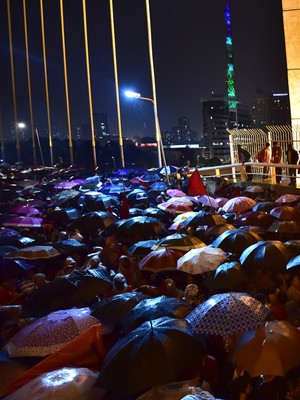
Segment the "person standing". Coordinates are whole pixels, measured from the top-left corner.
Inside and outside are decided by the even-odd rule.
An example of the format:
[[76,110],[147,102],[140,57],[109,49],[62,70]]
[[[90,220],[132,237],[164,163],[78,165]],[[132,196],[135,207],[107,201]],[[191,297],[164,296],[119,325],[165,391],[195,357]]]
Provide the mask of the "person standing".
[[[286,156],[288,164],[292,164],[296,165],[298,162],[298,157],[299,159],[298,152],[293,148],[293,144],[289,143],[291,144],[288,144],[288,148],[286,152]],[[296,174],[297,170],[294,168],[289,168],[289,172],[290,180],[291,181],[289,185],[294,186],[296,186]]]
[[[270,163],[271,159],[270,143],[266,143],[266,145],[257,155],[257,160],[262,163]],[[268,166],[264,166],[263,169],[263,179],[268,179],[269,168]]]
[[[242,148],[241,145],[239,145],[237,146],[238,150],[238,158],[239,162],[243,164],[251,160],[251,155],[247,150]],[[245,170],[245,172],[247,181],[252,181],[253,178],[251,169],[251,165],[247,165],[244,168],[244,165],[241,167],[246,169]]]
[[[282,161],[282,150],[277,141],[274,141],[273,143],[271,161],[274,163],[280,164]],[[280,167],[275,167],[276,183],[280,183],[282,174],[282,168]]]

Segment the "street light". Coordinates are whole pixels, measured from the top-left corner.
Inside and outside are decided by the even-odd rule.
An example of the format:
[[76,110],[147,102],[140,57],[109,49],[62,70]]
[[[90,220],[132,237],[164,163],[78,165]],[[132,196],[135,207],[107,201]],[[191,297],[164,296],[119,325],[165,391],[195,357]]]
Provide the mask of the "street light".
[[134,98],[148,101],[152,102],[154,111],[155,124],[156,132],[156,137],[158,156],[158,167],[162,169],[161,143],[162,145],[161,139],[161,135],[158,117],[157,109],[157,105],[155,101],[153,99],[145,97],[142,97],[140,93],[135,92],[131,91],[125,91],[125,95],[129,98]]

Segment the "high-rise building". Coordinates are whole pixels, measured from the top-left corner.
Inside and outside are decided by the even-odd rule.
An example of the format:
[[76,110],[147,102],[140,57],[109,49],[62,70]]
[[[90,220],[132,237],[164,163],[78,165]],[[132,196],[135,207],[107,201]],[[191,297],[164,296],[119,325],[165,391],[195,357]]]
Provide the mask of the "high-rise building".
[[266,93],[263,91],[259,89],[257,89],[256,95],[252,102],[252,113],[253,127],[256,128],[263,128],[267,125],[271,125],[271,107],[272,101],[270,93]]
[[211,99],[203,99],[202,102],[203,128],[203,132],[205,151],[205,158],[219,158],[222,163],[230,162],[230,150],[228,129],[247,129],[251,127],[251,120],[249,108],[238,103],[235,110],[230,109],[228,98],[221,95],[212,95]]
[[291,125],[290,102],[288,93],[272,93],[271,108],[271,121],[272,125]]
[[168,145],[177,144],[188,144],[195,143],[196,141],[196,132],[191,129],[189,119],[185,117],[181,117],[178,121],[178,126],[173,127],[171,132],[165,132],[164,135],[164,140],[165,144],[170,144]]
[[95,139],[98,140],[108,140],[109,138],[108,118],[106,113],[99,112],[95,112],[93,113],[95,132]]

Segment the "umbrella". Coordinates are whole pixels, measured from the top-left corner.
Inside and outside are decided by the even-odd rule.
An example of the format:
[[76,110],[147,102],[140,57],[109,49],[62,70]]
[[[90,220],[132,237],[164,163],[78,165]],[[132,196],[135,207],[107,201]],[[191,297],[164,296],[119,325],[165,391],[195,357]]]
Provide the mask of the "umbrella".
[[178,189],[168,189],[167,192],[168,195],[172,197],[185,197],[187,194],[184,192]]
[[18,217],[12,217],[5,221],[2,225],[5,226],[23,228],[29,227],[30,228],[36,228],[36,227],[40,228],[42,226],[43,218],[24,216],[20,216]]
[[144,241],[139,241],[135,243],[127,249],[127,253],[131,255],[138,256],[144,256],[148,254],[152,249],[153,246],[157,244],[158,240],[146,240]]
[[8,279],[12,277],[25,275],[25,274],[33,268],[29,263],[23,260],[14,259],[10,259],[2,258],[4,259],[0,259],[0,279],[3,280]]
[[286,270],[291,270],[295,268],[296,270],[299,266],[300,268],[300,255],[298,255],[290,259],[286,265]]
[[76,180],[68,181],[64,182],[60,182],[55,185],[54,188],[55,189],[63,189],[61,190],[71,189],[76,186],[81,184],[85,183],[85,180],[78,179]]
[[209,237],[210,238],[217,237],[223,233],[224,232],[235,229],[235,227],[231,224],[224,224],[220,225],[215,225],[208,228],[207,229],[205,232],[205,236]]
[[142,202],[149,199],[149,197],[148,193],[141,189],[134,189],[134,190],[130,192],[126,195],[127,199],[131,202]]
[[62,240],[55,243],[54,242],[54,247],[62,253],[70,254],[71,253],[88,253],[89,251],[89,247],[85,244],[80,242],[75,239],[69,238],[71,239]]
[[169,383],[162,385],[157,385],[150,390],[141,395],[137,400],[198,400],[216,400],[216,398],[208,392],[203,390],[199,387],[193,385],[199,383],[188,380],[190,381],[174,382]]
[[193,275],[200,274],[214,270],[221,264],[226,261],[227,257],[225,252],[220,249],[207,246],[206,247],[194,249],[190,250],[177,261],[177,270],[188,273]]
[[197,196],[196,198],[197,202],[198,202],[206,206],[211,207],[217,209],[219,208],[219,204],[216,200],[216,199],[210,196],[206,195],[201,195],[203,196]]
[[15,245],[15,244],[20,236],[20,232],[17,231],[7,227],[0,227],[0,245]]
[[250,225],[266,227],[270,226],[273,223],[274,219],[269,213],[261,211],[250,211],[240,216],[234,221],[234,225],[238,227],[243,226],[250,226]]
[[226,219],[221,216],[220,214],[216,213],[211,213],[203,211],[199,211],[199,212],[189,218],[185,221],[184,225],[188,227],[189,226],[197,227],[200,226],[210,226],[226,224]]
[[99,192],[89,191],[80,196],[78,200],[78,205],[88,211],[105,211],[109,208],[118,206],[119,202],[118,198],[112,195],[107,195]]
[[[189,328],[185,320],[164,317],[152,321],[148,321],[139,326],[139,327],[122,338],[111,348],[104,359],[102,368],[96,386],[107,389],[117,394],[120,399],[130,395],[145,391],[155,385],[176,380],[189,363],[199,356],[203,351],[194,337]],[[116,385],[115,377],[118,377],[118,384]]]
[[227,203],[229,199],[225,197],[219,197],[214,200],[218,203],[218,208],[221,207],[222,207]]
[[143,215],[143,210],[139,208],[135,207],[131,207],[130,209],[129,207],[129,213],[131,217],[139,216]]
[[272,224],[267,230],[267,232],[279,233],[292,234],[299,234],[300,232],[300,222],[296,221],[284,220],[280,221],[277,221]]
[[272,201],[265,201],[263,202],[259,202],[255,205],[253,206],[252,210],[255,211],[263,211],[267,212],[271,211],[275,206],[276,208],[276,203]]
[[101,211],[93,211],[84,214],[78,218],[72,221],[67,227],[73,229],[78,229],[82,235],[96,235],[98,232],[98,230],[103,230],[109,226],[118,219],[109,212]]
[[[94,398],[93,387],[98,375],[96,372],[86,368],[70,368],[68,367],[44,373],[36,377],[5,398],[7,400],[30,399],[53,399],[76,400],[83,400],[89,398]],[[102,397],[102,393],[97,394]]]
[[48,259],[60,256],[62,254],[52,246],[48,246],[44,245],[45,246],[31,246],[20,249],[10,252],[7,256],[7,258],[15,258],[32,260],[41,259]]
[[99,324],[99,321],[91,315],[88,308],[61,310],[53,312],[39,319],[24,327],[12,337],[9,340],[5,345],[4,348],[8,353],[10,357],[29,357],[27,356],[43,357],[54,353],[90,327]]
[[170,213],[175,214],[185,213],[192,210],[190,207],[182,202],[176,201],[171,201],[173,202],[168,201],[166,202],[165,202],[158,204],[158,208]]
[[264,188],[260,187],[262,186],[257,186],[253,185],[255,186],[248,186],[245,190],[245,192],[252,193],[262,193],[264,192]]
[[235,230],[230,230],[226,231],[216,238],[212,244],[213,247],[219,248],[226,252],[237,253],[241,254],[245,249],[251,245],[256,243],[262,240],[260,236],[253,232],[249,231],[244,231],[237,229],[233,229]]
[[256,201],[248,197],[242,196],[238,197],[236,197],[229,200],[222,208],[224,212],[229,212],[242,213],[251,209],[256,203]]
[[241,270],[240,262],[233,261],[235,262],[226,262],[220,265],[216,270],[209,273],[205,279],[204,284],[208,289],[215,291],[220,290],[233,291],[241,285],[246,282],[247,278],[246,277]]
[[112,287],[112,281],[107,271],[102,269],[92,269],[94,270],[82,271],[75,271],[66,276],[54,279],[30,294],[23,308],[22,317],[25,318],[35,317],[37,318],[42,317],[51,312],[62,309],[68,309],[74,307],[82,307],[89,304],[96,296],[104,293]]
[[135,237],[142,240],[156,238],[164,236],[167,232],[165,226],[157,219],[152,217],[142,216],[135,217],[131,217],[129,218],[113,224],[107,230],[103,231],[106,236],[114,235],[119,238],[130,237],[131,239]]
[[242,266],[242,270],[246,273],[250,273],[256,269],[262,269],[264,270],[269,269],[274,272],[282,271],[287,263],[291,257],[291,252],[290,248],[281,242],[273,240],[275,241],[260,241],[250,246],[244,250],[240,257],[240,262]]
[[139,178],[139,179],[142,184],[147,184],[162,180],[161,179],[161,175],[160,175],[156,173],[147,173],[143,175]]
[[177,299],[172,297],[162,296],[157,297],[143,300],[135,306],[127,313],[122,322],[123,327],[126,333],[127,333],[135,329],[144,322],[154,320],[158,318],[163,317],[183,318],[187,316],[191,310],[191,308],[186,301]]
[[178,168],[177,167],[172,165],[168,165],[158,169],[157,172],[160,174],[164,175],[169,174],[173,174],[177,172],[178,170]]
[[300,365],[300,331],[293,325],[285,321],[267,321],[265,325],[256,329],[252,329],[245,333],[239,338],[234,351],[233,359],[238,365],[246,370],[251,377],[264,375],[273,376],[285,376],[291,369]]
[[287,245],[290,248],[295,252],[297,253],[295,254],[300,254],[300,240],[289,240],[283,244]]
[[296,209],[290,206],[279,206],[274,208],[270,211],[270,215],[271,215],[276,218],[282,220],[287,220],[291,221],[300,220],[299,216],[300,217],[299,213],[297,213]]
[[10,201],[17,197],[17,195],[16,191],[9,189],[1,189],[0,192],[0,202],[3,202]]
[[18,181],[16,182],[18,186],[23,187],[21,188],[26,188],[33,187],[39,184],[39,181],[35,180],[25,179],[21,181]]
[[149,297],[140,292],[126,292],[124,293],[118,294],[107,298],[96,303],[91,306],[91,315],[96,318],[109,329],[113,330],[119,326],[122,320],[129,311],[138,304],[142,301]]
[[177,261],[184,253],[178,250],[173,250],[166,247],[166,248],[155,250],[153,250],[143,258],[138,264],[139,268],[143,270],[149,271],[155,273],[165,271],[172,271],[176,270]]
[[276,203],[292,203],[296,202],[300,200],[300,195],[289,194],[285,194],[276,199]]
[[42,212],[38,209],[32,206],[26,205],[14,205],[7,210],[8,213],[15,214],[22,214],[30,216],[34,216],[35,215],[37,216],[42,215]]
[[246,293],[232,292],[217,294],[212,296],[207,300],[195,308],[186,318],[192,329],[195,333],[199,333],[215,335],[219,335],[226,337],[264,325],[266,318],[270,312],[270,309],[254,298]]
[[155,250],[166,247],[169,249],[188,251],[191,249],[197,248],[201,248],[207,246],[201,240],[194,236],[186,234],[181,234],[175,233],[177,234],[169,235],[167,236],[158,241],[159,242],[155,245],[154,245],[152,249]]
[[161,181],[162,182],[154,182],[154,183],[150,185],[150,188],[153,190],[151,191],[162,192],[168,189],[169,185],[165,182]]
[[113,173],[119,176],[128,176],[134,174],[134,170],[132,169],[127,168],[123,168]]

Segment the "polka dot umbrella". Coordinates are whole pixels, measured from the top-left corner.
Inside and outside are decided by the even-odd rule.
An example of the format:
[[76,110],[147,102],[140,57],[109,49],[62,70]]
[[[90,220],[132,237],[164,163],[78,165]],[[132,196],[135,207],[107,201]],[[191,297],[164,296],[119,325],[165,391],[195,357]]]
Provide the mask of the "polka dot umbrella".
[[74,309],[62,310],[53,312],[44,317],[40,318],[23,328],[16,334],[5,344],[4,348],[8,353],[10,357],[26,357],[30,356],[43,357],[53,353],[61,348],[90,327],[99,324],[98,320],[91,316],[88,308]]

